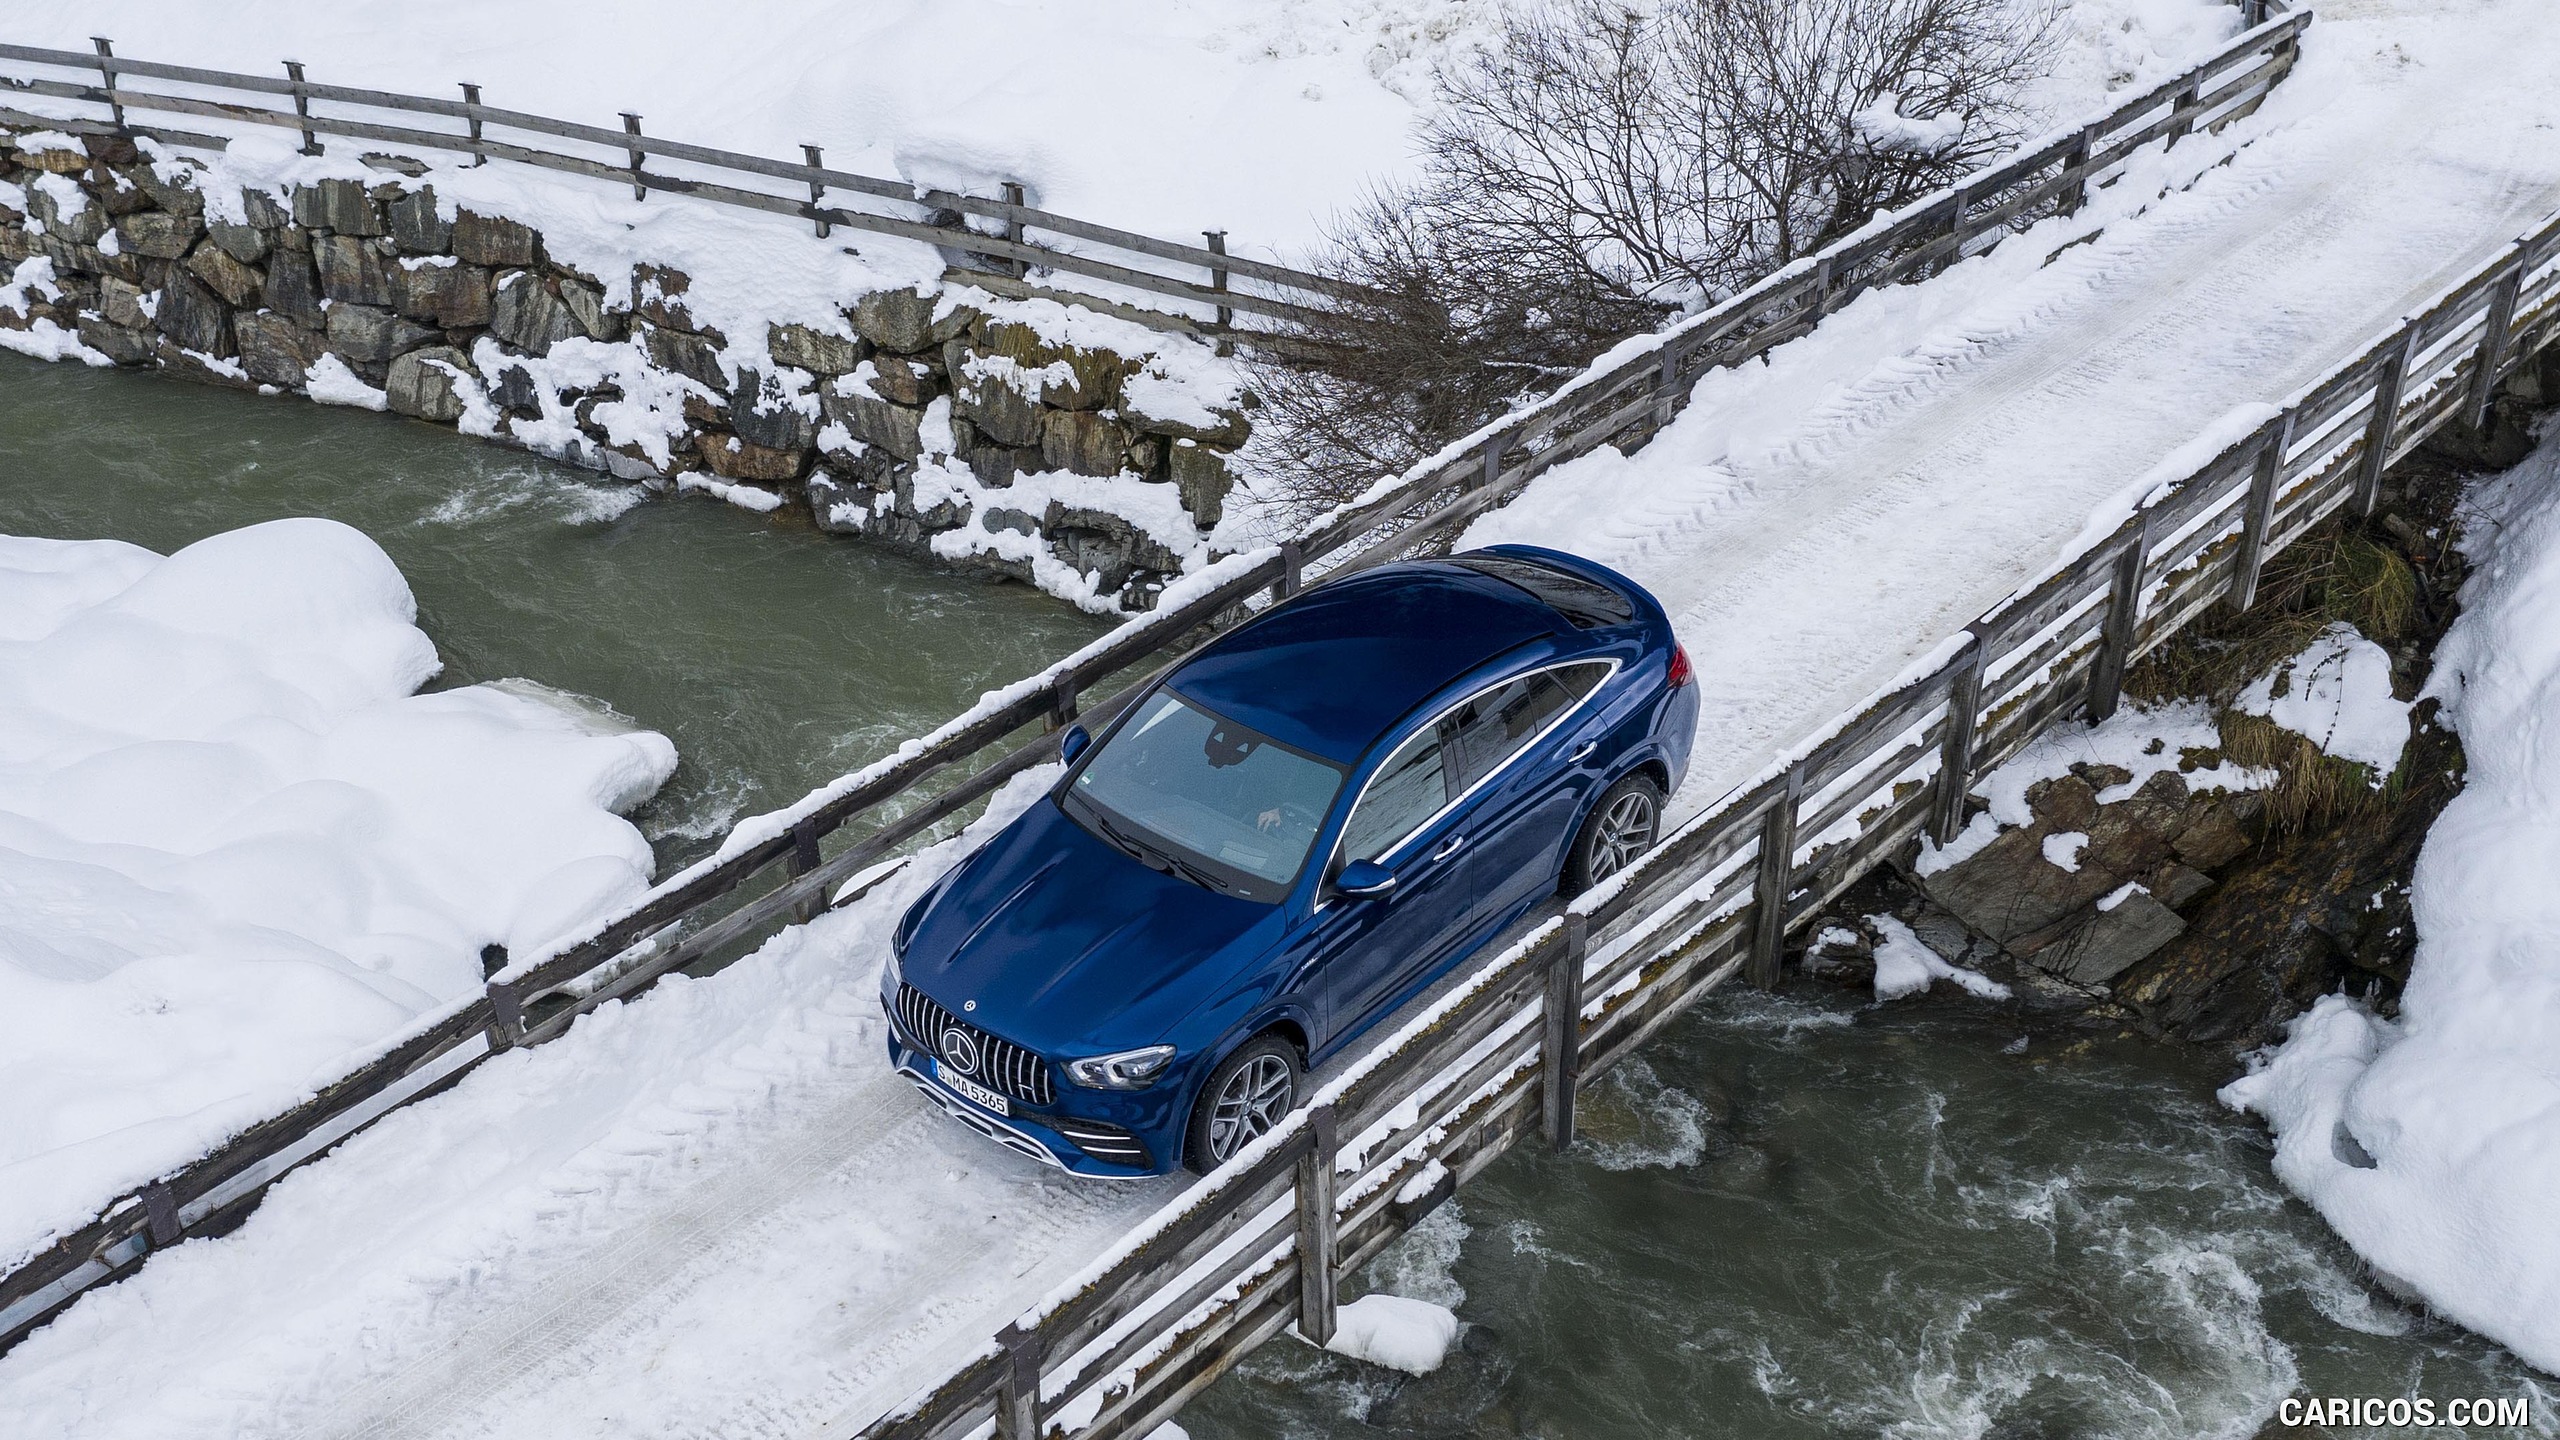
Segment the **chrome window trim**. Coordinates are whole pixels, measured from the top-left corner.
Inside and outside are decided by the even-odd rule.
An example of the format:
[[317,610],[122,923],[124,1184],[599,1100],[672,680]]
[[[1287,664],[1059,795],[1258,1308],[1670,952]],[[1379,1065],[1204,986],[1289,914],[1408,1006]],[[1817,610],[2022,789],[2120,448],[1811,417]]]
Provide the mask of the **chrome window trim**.
[[[1562,661],[1504,677],[1449,703],[1425,724],[1434,728],[1451,714],[1484,696],[1520,680],[1580,666],[1605,665],[1607,670],[1579,700],[1557,715],[1499,763],[1392,844],[1382,849],[1377,858],[1383,864],[1517,763],[1549,735],[1587,708],[1624,667],[1625,662],[1617,657],[1583,658]],[[1340,857],[1344,838],[1338,834],[1326,861],[1324,885],[1329,886]],[[1380,773],[1373,770],[1345,815],[1347,820],[1364,801]],[[1423,732],[1420,726],[1403,739],[1408,740]],[[1331,903],[1328,895],[1318,905]]]

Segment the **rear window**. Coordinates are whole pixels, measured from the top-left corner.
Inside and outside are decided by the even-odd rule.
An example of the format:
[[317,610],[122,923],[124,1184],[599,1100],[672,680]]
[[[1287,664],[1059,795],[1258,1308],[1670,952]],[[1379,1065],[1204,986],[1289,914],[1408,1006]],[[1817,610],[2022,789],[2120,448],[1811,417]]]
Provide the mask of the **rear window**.
[[1636,615],[1630,599],[1605,585],[1537,561],[1507,555],[1473,554],[1454,557],[1454,563],[1521,588],[1552,608],[1577,629],[1590,629],[1629,623]]

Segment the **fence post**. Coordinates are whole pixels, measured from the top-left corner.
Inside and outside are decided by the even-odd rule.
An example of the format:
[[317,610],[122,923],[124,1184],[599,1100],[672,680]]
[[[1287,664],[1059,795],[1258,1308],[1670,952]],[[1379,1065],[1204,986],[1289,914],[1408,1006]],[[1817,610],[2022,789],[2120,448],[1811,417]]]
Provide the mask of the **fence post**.
[[[1222,256],[1226,253],[1226,231],[1203,231],[1208,249],[1214,254]],[[1224,294],[1229,288],[1229,272],[1225,267],[1212,264],[1211,269],[1211,289]],[[1222,305],[1216,308],[1216,324],[1222,328],[1232,325],[1232,308]]]
[[1007,1367],[1000,1382],[995,1415],[997,1436],[1002,1440],[1037,1440],[1041,1432],[1041,1342],[1037,1331],[1024,1329],[1018,1322],[1007,1327],[997,1338],[1007,1357]]
[[1667,426],[1674,416],[1678,401],[1680,372],[1686,347],[1678,342],[1666,342],[1660,351],[1654,408],[1654,423],[1657,428]]
[[1056,674],[1049,686],[1049,712],[1044,719],[1043,732],[1061,731],[1074,722],[1080,712],[1079,686],[1074,671],[1070,669]]
[[2376,509],[2406,379],[2407,368],[2414,356],[2417,339],[2416,322],[2405,325],[2398,344],[2387,354],[2377,378],[2353,500],[2356,514],[2369,517]]
[[626,135],[632,139],[626,145],[635,200],[645,200],[646,186],[643,173],[644,151],[637,142],[641,134],[640,127],[641,116],[633,112],[620,112]]
[[1513,437],[1508,431],[1496,433],[1486,442],[1482,459],[1482,471],[1477,488],[1491,488],[1499,482],[1503,460]]
[[179,1243],[185,1237],[175,1194],[165,1181],[156,1181],[142,1188],[140,1196],[146,1223],[146,1234],[150,1249],[159,1250]]
[[491,982],[486,987],[486,994],[492,1008],[492,1020],[486,1032],[490,1051],[494,1053],[513,1048],[521,1041],[527,1028],[520,998],[512,984]]
[[1978,716],[1980,693],[1986,666],[1987,648],[1979,631],[1969,628],[1966,634],[1966,649],[1951,666],[1951,683],[1945,727],[1942,733],[1938,788],[1927,827],[1931,841],[1941,847],[1950,844],[1965,825],[1964,805],[1973,769],[1973,731]]
[[[1018,182],[999,182],[1000,197],[1008,205],[1020,207],[1026,204],[1026,188]],[[1017,246],[1025,242],[1025,229],[1018,215],[1008,215],[1004,223],[1004,238]],[[1028,279],[1029,261],[1018,257],[1010,257],[1011,274],[1018,280]]]
[[2289,444],[2295,416],[2290,410],[2267,428],[2255,461],[2235,573],[2228,594],[2234,610],[2244,611],[2253,606],[2283,469],[2284,452]]
[[480,85],[463,81],[459,86],[463,93],[469,138],[471,142],[475,168],[487,164],[487,156],[480,146],[483,136],[483,118],[479,112],[481,104]]
[[117,91],[112,43],[107,37],[93,36],[93,42],[115,128],[122,134],[126,128],[124,108]]
[[288,60],[283,63],[292,84],[292,92],[297,116],[301,123],[302,147],[300,153],[307,155],[321,155],[322,150],[310,125],[310,112],[303,65],[299,62]]
[[1796,833],[1796,812],[1803,790],[1804,766],[1800,761],[1788,770],[1782,793],[1765,818],[1760,843],[1759,865],[1754,900],[1754,929],[1749,971],[1753,983],[1762,988],[1773,988],[1779,979],[1787,897],[1791,886]]
[[1300,1288],[1298,1330],[1308,1342],[1322,1349],[1334,1336],[1336,1313],[1336,1171],[1338,1152],[1337,1115],[1330,1102],[1308,1111],[1310,1146],[1298,1161],[1295,1182],[1297,1263]]
[[[813,212],[822,208],[825,187],[822,181],[814,175],[809,180],[810,205]],[[823,168],[822,148],[818,146],[803,144],[802,148],[806,165],[813,171]],[[821,215],[812,214],[814,233],[819,238],[826,238],[831,232],[831,223]]]
[[[2094,152],[2096,139],[2101,127],[2099,123],[2093,122],[2083,126],[2077,138],[2065,157],[2065,171],[2087,167]],[[2075,214],[2086,205],[2091,188],[2092,176],[2085,172],[2064,187],[2059,212],[2066,216]]]
[[2520,240],[2514,245],[2511,264],[2494,288],[2464,412],[2469,426],[2476,430],[2486,425],[2494,395],[2496,371],[2503,357],[2508,330],[2511,325],[2525,271],[2525,242]]
[[[802,820],[791,829],[792,845],[787,864],[788,872],[794,878],[804,876],[817,868],[821,862],[820,837],[816,821],[812,818]],[[796,923],[806,924],[824,909],[826,899],[821,895],[814,894],[803,898],[793,906],[792,913]]]
[[2172,146],[2192,132],[2193,126],[2193,114],[2201,88],[2201,76],[2188,81],[2179,91],[2173,102],[2173,123],[2166,133],[2165,145]]
[[1826,313],[1833,289],[1833,257],[1824,253],[1816,263],[1810,310],[1812,320],[1816,322]]
[[2091,673],[2086,709],[2091,722],[2106,720],[2115,712],[2139,627],[2143,577],[2152,537],[2153,511],[2147,507],[2141,511],[2134,539],[2116,559],[2113,583],[2103,627],[2101,647]]
[[1547,973],[1542,1022],[1543,1120],[1550,1146],[1559,1151],[1569,1148],[1574,1137],[1584,970],[1588,951],[1588,915],[1568,908],[1563,917],[1562,944]]

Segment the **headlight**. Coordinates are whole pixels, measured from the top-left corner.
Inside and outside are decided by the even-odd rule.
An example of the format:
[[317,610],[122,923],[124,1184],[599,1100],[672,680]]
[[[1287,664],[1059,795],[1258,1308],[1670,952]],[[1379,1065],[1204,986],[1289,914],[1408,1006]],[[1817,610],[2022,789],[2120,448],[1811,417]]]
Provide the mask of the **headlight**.
[[1118,1090],[1139,1090],[1151,1085],[1176,1055],[1176,1046],[1162,1044],[1129,1051],[1068,1061],[1067,1068],[1075,1083],[1088,1088]]

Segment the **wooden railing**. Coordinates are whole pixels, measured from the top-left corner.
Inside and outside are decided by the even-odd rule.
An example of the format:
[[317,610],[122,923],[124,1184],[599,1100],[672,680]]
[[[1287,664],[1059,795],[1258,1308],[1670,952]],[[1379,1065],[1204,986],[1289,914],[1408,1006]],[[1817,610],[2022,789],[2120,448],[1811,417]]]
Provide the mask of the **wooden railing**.
[[1107,720],[1119,700],[1082,703],[1101,687],[1134,683],[1247,617],[1263,597],[1293,594],[1309,575],[1362,569],[1433,544],[1557,464],[1606,444],[1638,444],[1675,413],[1706,370],[1740,364],[1809,329],[1861,291],[1920,278],[2041,218],[2071,213],[2139,147],[2215,126],[2255,106],[2289,69],[2307,12],[2258,25],[2188,72],[1854,233],[1714,308],[1628,345],[1550,397],[1490,425],[1318,521],[1287,543],[1227,558],[1168,587],[1157,611],[1134,619],[1042,672],[988,694],[970,711],[878,763],[830,783],[786,809],[741,823],[713,856],[663,881],[630,910],[541,954],[503,958],[482,993],[448,1004],[288,1111],[238,1132],[210,1153],[129,1194],[0,1277],[0,1347],[13,1342],[87,1287],[125,1272],[155,1249],[228,1226],[277,1178],[388,1111],[442,1089],[493,1053],[556,1039],[582,1012],[851,898],[902,848],[1053,756],[1067,722]]
[[1736,973],[1774,980],[1785,934],[1814,917],[1862,873],[1925,830],[1946,841],[1962,821],[1970,778],[2018,751],[2056,717],[2111,713],[2127,666],[2211,605],[2250,605],[2264,561],[2341,508],[2369,514],[2385,467],[2449,420],[2481,420],[2497,381],[2560,336],[2560,215],[2188,474],[2161,474],[2151,499],[2109,534],[1981,617],[1902,682],[1679,829],[1615,883],[1580,898],[1479,970],[1229,1165],[1186,1193],[1112,1254],[1009,1325],[978,1355],[886,1417],[828,1431],[867,1440],[943,1440],[993,1421],[1002,1440],[1098,1440],[1145,1433],[1253,1345],[1290,1325],[1318,1345],[1333,1334],[1337,1288],[1474,1174],[1533,1132],[1560,1148],[1573,1138],[1577,1093],[1689,1005]]
[[[1033,270],[1077,275],[1210,309],[1216,319],[1186,328],[1225,329],[1236,310],[1286,321],[1311,319],[1323,298],[1361,296],[1358,285],[1225,251],[1225,232],[1203,232],[1206,246],[1174,242],[1060,215],[1024,204],[1019,184],[995,198],[934,189],[825,167],[821,148],[804,145],[802,162],[780,161],[645,135],[633,112],[617,130],[484,105],[476,85],[464,84],[460,101],[319,83],[290,61],[281,79],[124,58],[102,37],[93,54],[0,44],[0,62],[82,74],[80,78],[0,72],[0,92],[82,102],[99,113],[86,119],[38,115],[0,107],[0,123],[148,137],[174,145],[221,150],[228,137],[133,124],[134,111],[174,114],[297,132],[306,154],[324,154],[323,135],[500,160],[632,186],[635,200],[662,192],[808,220],[821,238],[841,226],[940,246],[958,279],[1011,294],[1059,293],[1030,282]],[[978,217],[992,229],[941,220],[936,214]],[[576,142],[583,152],[546,148],[539,137]],[[1079,243],[1074,250],[1039,241],[1033,231]],[[169,82],[189,91],[135,87],[134,80]],[[453,129],[421,129],[421,116],[452,123]],[[1171,261],[1184,275],[1144,267]]]

